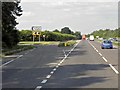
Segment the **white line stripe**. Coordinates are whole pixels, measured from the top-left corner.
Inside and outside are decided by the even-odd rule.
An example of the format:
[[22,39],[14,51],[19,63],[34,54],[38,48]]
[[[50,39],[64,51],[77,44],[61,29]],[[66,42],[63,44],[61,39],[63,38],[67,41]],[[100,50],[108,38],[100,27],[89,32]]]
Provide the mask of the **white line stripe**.
[[53,71],[56,71],[56,68],[54,68]]
[[17,57],[17,59],[22,57],[24,55],[21,55]]
[[119,73],[111,64],[109,64],[112,69],[113,69],[116,74],[120,74]]
[[48,81],[46,79],[41,82],[42,83],[46,83]]
[[97,52],[98,52],[97,48],[96,51]]
[[103,54],[99,53],[100,56],[103,56],[101,55]]
[[106,58],[104,57],[102,57],[104,61],[108,62]]
[[46,77],[47,79],[51,77],[51,75],[49,75]]
[[50,74],[53,74],[54,72],[55,71],[51,71]]
[[1,65],[0,67],[4,66],[14,61],[14,60],[15,59],[11,60]]
[[62,65],[60,64],[59,62],[58,66]]
[[40,90],[42,87],[43,86],[37,86],[35,90]]
[[59,66],[56,66],[57,69]]

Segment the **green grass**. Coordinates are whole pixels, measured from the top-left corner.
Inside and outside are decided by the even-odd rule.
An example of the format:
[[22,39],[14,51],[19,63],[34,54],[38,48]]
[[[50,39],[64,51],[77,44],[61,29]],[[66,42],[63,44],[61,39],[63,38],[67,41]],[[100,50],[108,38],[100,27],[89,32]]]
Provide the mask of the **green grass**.
[[19,42],[19,45],[27,45],[25,44],[33,45],[37,45],[35,44],[40,45],[58,45],[59,43],[59,41],[42,41],[40,42],[36,41],[38,42],[28,41],[22,41],[24,42]]
[[58,46],[61,47],[68,46],[72,46],[77,42],[74,40],[69,40],[71,41],[60,42]]
[[3,49],[2,51],[2,55],[0,55],[0,56],[9,55],[20,52],[25,50],[32,49],[35,47],[31,45],[17,45],[14,47],[9,49],[7,48],[8,49]]

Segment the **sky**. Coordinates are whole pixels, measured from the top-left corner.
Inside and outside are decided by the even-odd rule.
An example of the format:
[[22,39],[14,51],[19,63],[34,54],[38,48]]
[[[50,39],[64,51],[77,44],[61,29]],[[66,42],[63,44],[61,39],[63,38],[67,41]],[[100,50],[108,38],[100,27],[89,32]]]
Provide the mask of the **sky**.
[[52,31],[56,29],[60,30],[65,27],[69,27],[72,31],[79,31],[83,34],[87,34],[92,32],[96,30],[103,29],[114,29],[118,28],[118,1],[112,0],[97,0],[97,3],[96,0],[22,0],[21,3],[21,4],[23,11],[23,15],[22,16],[17,18],[17,22],[19,22],[18,26],[16,27],[20,30],[31,30],[31,27],[34,26],[40,26],[42,27],[42,31],[47,30]]

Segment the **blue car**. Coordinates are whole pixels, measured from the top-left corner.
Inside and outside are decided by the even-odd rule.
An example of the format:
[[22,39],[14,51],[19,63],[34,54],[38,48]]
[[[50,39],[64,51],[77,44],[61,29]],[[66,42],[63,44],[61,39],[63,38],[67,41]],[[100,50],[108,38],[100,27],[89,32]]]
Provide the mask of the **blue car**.
[[101,44],[101,48],[104,49],[104,48],[108,48],[112,49],[113,47],[112,42],[109,40],[104,40]]

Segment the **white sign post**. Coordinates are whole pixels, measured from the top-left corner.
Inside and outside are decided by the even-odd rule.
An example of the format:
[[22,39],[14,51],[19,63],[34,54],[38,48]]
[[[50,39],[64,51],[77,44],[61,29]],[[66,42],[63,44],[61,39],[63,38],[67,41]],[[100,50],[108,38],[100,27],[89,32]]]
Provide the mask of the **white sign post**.
[[34,43],[35,36],[39,36],[39,41],[40,43],[40,38],[42,27],[40,26],[32,26],[32,30],[33,40]]

